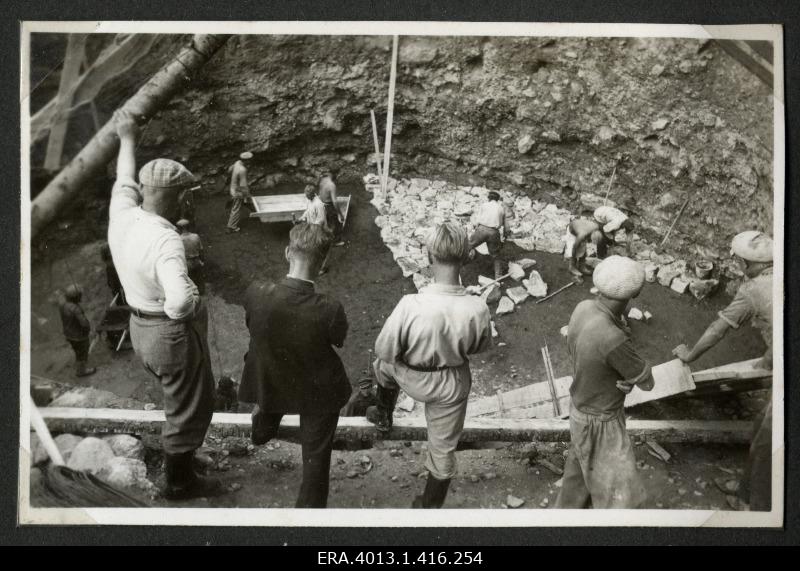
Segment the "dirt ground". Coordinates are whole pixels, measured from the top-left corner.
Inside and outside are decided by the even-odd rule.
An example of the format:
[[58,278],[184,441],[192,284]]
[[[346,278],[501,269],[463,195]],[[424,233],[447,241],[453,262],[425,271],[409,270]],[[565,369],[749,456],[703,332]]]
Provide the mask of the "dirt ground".
[[[61,333],[57,311],[49,298],[54,288],[68,285],[71,275],[84,287],[84,307],[91,322],[98,323],[110,298],[99,253],[101,231],[71,233],[68,229],[50,233],[46,246],[37,251],[32,267],[32,374],[69,384],[86,384],[160,407],[160,388],[144,373],[131,350],[114,352],[104,340],[96,344],[90,360],[99,368],[96,375],[78,380],[72,375],[73,355]],[[225,196],[218,195],[197,200],[196,225],[206,249],[212,363],[217,375],[224,373],[239,379],[248,339],[241,302],[246,286],[254,279],[278,280],[288,271],[284,256],[289,225],[246,220],[239,234],[225,234]],[[341,355],[353,384],[366,373],[369,352],[384,321],[402,295],[416,291],[410,278],[405,279],[381,240],[369,196],[360,184],[344,184],[340,192],[353,196],[343,246],[333,250],[331,271],[317,281],[319,288],[342,301],[351,327]],[[501,345],[473,359],[474,394],[489,394],[545,379],[539,348],[547,342],[557,377],[571,374],[569,355],[559,329],[567,323],[574,304],[591,296],[589,279],[540,305],[528,300],[512,314],[495,318]],[[330,507],[405,507],[424,484],[417,476],[422,469],[422,443],[380,443],[371,450],[333,452]],[[501,507],[508,493],[525,500],[524,508],[547,507],[556,497],[558,476],[544,468],[527,464],[533,446],[503,445],[495,449],[459,452],[459,471],[446,507]],[[709,481],[742,469],[746,455],[745,447],[693,446],[666,446],[675,455],[669,465],[648,455],[646,446],[638,445],[637,458],[651,466],[641,469],[651,493],[650,507],[724,508],[725,498]],[[213,470],[232,491],[208,502],[213,506],[286,507],[293,505],[301,469],[299,445],[273,442],[244,457],[229,456],[227,466]],[[632,322],[635,345],[653,364],[670,360],[670,350],[680,342],[694,342],[727,301],[722,295],[700,302],[657,285],[648,285],[634,305],[655,315],[649,323]],[[763,392],[648,404],[629,411],[631,418],[751,418],[761,405]],[[759,334],[748,326],[729,334],[728,338],[696,363],[695,370],[758,356],[764,350]],[[507,244],[504,254],[507,258],[532,257],[552,292],[570,279],[560,256],[522,250]],[[491,260],[480,257],[463,271],[464,284],[477,283],[477,274],[490,275]],[[225,443],[207,442],[213,457],[223,458]],[[76,213],[65,223],[85,228],[87,214]],[[543,451],[562,462],[565,443]],[[300,192],[298,187],[277,187],[269,193]],[[159,472],[157,459],[152,465],[154,480]],[[84,243],[70,242],[78,235]]]

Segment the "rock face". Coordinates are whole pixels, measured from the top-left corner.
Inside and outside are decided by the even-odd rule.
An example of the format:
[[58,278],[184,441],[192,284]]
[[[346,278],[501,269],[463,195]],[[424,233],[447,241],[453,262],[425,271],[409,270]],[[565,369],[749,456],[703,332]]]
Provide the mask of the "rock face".
[[[756,228],[772,228],[772,91],[712,41],[681,38],[630,38],[623,44],[616,38],[565,38],[449,36],[401,37],[394,124],[393,173],[456,180],[493,188],[514,187],[534,201],[547,194],[559,206],[574,211],[582,193],[600,194],[617,163],[616,181],[610,198],[620,205],[631,199],[646,217],[633,220],[650,238],[663,236],[681,203],[660,202],[665,189],[680,188],[695,195],[670,238],[669,247],[689,258],[696,244],[707,251],[702,257],[726,256],[728,243],[744,214]],[[343,167],[343,175],[362,174],[372,153],[370,109],[385,109],[386,86],[374,78],[385,76],[391,39],[384,36],[335,36],[237,35],[202,69],[202,80],[180,94],[150,124],[139,149],[145,156],[162,156],[167,145],[175,157],[188,156],[187,168],[204,178],[204,188],[215,188],[240,148],[253,149],[261,169],[308,183],[320,169],[334,161]],[[161,37],[155,55],[103,90],[95,100],[102,114],[117,108],[124,97],[173,56],[186,38]],[[38,143],[31,163],[40,164],[47,140]],[[378,128],[383,129],[385,118],[378,113]],[[631,158],[617,164],[619,155]]]
[[115,456],[128,458],[138,460],[144,460],[145,453],[144,446],[140,440],[130,435],[122,434],[105,437],[103,440],[110,446]]
[[539,298],[547,296],[547,285],[543,280],[537,271],[531,271],[529,278],[527,280],[523,280],[523,284],[531,296]]
[[75,470],[86,471],[98,475],[108,461],[114,458],[114,454],[109,444],[101,439],[93,437],[87,437],[80,441],[73,450],[69,460],[67,462],[67,466]]

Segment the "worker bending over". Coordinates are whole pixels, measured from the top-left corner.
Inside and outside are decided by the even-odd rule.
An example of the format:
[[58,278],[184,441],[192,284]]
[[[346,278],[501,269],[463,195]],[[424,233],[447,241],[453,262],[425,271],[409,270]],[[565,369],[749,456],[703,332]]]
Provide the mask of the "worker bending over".
[[428,446],[425,464],[429,474],[423,495],[414,499],[413,508],[440,508],[445,500],[450,481],[456,472],[455,452],[463,428],[471,382],[469,356],[489,349],[492,344],[489,308],[483,300],[469,295],[459,281],[459,272],[470,251],[466,233],[458,224],[446,223],[435,228],[427,242],[427,246],[432,267],[433,282],[419,293],[404,296],[390,315],[376,341],[374,369],[378,385],[377,392],[378,405],[367,409],[367,419],[385,433],[391,429],[393,411],[401,388],[415,400],[424,403],[428,435]]
[[340,246],[345,243],[341,239],[344,221],[344,213],[342,212],[338,203],[337,188],[335,182],[335,172],[331,171],[323,174],[319,181],[318,189],[318,194],[319,198],[324,205],[325,211],[327,228],[333,234],[334,246]]
[[241,211],[245,200],[251,199],[250,189],[248,184],[246,163],[250,161],[253,157],[252,152],[243,152],[235,163],[230,168],[231,175],[230,190],[230,195],[232,200],[230,212],[226,230],[227,233],[240,232]]
[[[711,323],[691,350],[683,343],[672,351],[682,361],[689,363],[695,360],[723,339],[730,328],[736,329],[749,320],[760,330],[767,349],[757,365],[758,368],[772,369],[772,326],[773,242],[769,236],[759,231],[747,231],[736,235],[732,240],[731,253],[743,268],[745,279],[732,302],[718,314],[718,319]],[[738,501],[732,501],[733,507],[744,510],[767,511],[771,510],[772,420],[772,394],[770,390],[768,404],[754,423],[754,429],[744,479],[738,487]]]
[[[594,211],[591,218],[584,216],[577,217],[570,221],[565,238],[564,257],[569,261],[569,271],[577,278],[582,279],[582,275],[592,275],[592,270],[586,266],[586,245],[589,240],[596,246],[598,258],[603,259],[608,255],[608,246],[615,242],[614,235],[621,230],[625,230],[627,235],[633,231],[633,223],[628,216],[619,209],[609,206],[601,206]],[[630,249],[631,241],[629,237],[626,242],[627,254],[630,255]]]
[[136,174],[135,151],[137,132],[136,123],[128,112],[118,111],[114,118],[120,142],[116,181],[112,190],[109,213],[108,244],[131,310],[130,333],[132,344],[145,369],[163,388],[165,421],[162,431],[166,482],[164,497],[174,500],[208,496],[221,490],[220,482],[196,475],[193,466],[194,451],[202,445],[213,413],[214,385],[207,341],[207,313],[197,287],[189,278],[183,243],[174,224],[180,219],[181,196],[195,183],[195,178],[181,163],[161,158],[147,162],[139,172],[139,185],[134,179]]
[[502,277],[503,265],[502,261],[499,257],[503,243],[510,233],[510,227],[505,212],[505,208],[498,193],[491,190],[488,194],[488,201],[481,206],[477,218],[477,226],[469,239],[469,247],[471,251],[485,243],[492,259],[495,279]]
[[650,366],[637,354],[630,340],[630,333],[623,321],[629,300],[638,295],[644,283],[644,269],[638,262],[621,256],[611,256],[598,264],[592,280],[599,293],[597,298],[583,301],[576,306],[569,323],[567,341],[573,364],[573,381],[570,388],[571,404],[569,421],[571,442],[564,468],[562,488],[556,503],[557,508],[638,508],[645,501],[645,489],[638,475],[632,445],[626,430],[624,407],[625,396],[636,386],[646,391],[654,387]]
[[331,452],[340,409],[349,400],[351,388],[344,366],[334,348],[343,346],[349,328],[342,304],[328,295],[315,292],[314,280],[332,241],[332,235],[321,225],[300,223],[291,229],[286,254],[289,265],[289,274],[275,285],[255,281],[248,289],[245,298],[246,323],[251,335],[239,393],[239,401],[257,403],[258,407],[252,417],[253,426],[252,439],[254,444],[264,444],[276,436],[282,417],[286,414],[299,414],[303,467],[302,481],[295,506],[299,508],[323,508],[327,506]]

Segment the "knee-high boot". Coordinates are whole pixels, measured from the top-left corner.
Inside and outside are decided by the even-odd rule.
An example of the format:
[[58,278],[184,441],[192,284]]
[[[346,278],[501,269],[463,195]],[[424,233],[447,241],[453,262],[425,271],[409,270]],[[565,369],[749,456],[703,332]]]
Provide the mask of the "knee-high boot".
[[366,415],[367,420],[376,425],[379,432],[388,433],[391,429],[393,422],[392,416],[399,394],[399,389],[391,389],[378,385],[376,393],[378,404],[367,408]]
[[416,497],[412,505],[413,508],[441,508],[445,500],[451,480],[447,479],[440,480],[429,474],[423,494]]

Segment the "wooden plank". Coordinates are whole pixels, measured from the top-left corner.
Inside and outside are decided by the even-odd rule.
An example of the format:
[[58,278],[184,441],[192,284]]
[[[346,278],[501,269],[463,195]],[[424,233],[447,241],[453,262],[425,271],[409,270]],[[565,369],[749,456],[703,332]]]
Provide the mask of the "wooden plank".
[[700,383],[721,380],[728,380],[733,381],[737,380],[765,378],[772,376],[772,371],[761,367],[756,367],[761,361],[761,357],[748,360],[724,365],[692,373],[692,377],[695,383]]
[[[164,411],[152,411],[117,409],[94,409],[45,407],[40,410],[51,432],[94,433],[160,434],[164,418]],[[630,436],[662,442],[691,443],[726,443],[749,444],[753,423],[746,421],[667,421],[631,420],[626,423]],[[509,419],[468,419],[460,441],[471,442],[504,441],[508,442],[569,441],[569,421],[558,419],[513,420]],[[218,438],[232,436],[249,437],[251,429],[250,414],[214,413],[208,434]],[[381,439],[374,426],[362,417],[340,417],[336,432],[336,438],[363,443]],[[426,420],[422,417],[395,418],[391,433],[384,439],[393,440],[427,440]],[[288,415],[283,417],[278,437],[282,439],[296,441],[299,435],[299,415]]]
[[[546,417],[552,417],[552,398],[547,382],[539,382],[501,393],[499,400],[497,395],[475,399],[468,403],[467,418],[499,412],[501,400],[504,410],[508,411],[524,407],[547,406],[550,410],[550,414]],[[555,391],[559,398],[559,405],[562,410],[569,410],[569,388],[572,382],[572,377],[568,376],[554,380]]]
[[636,388],[628,394],[625,400],[625,408],[675,395],[695,389],[695,384],[692,378],[691,372],[687,365],[678,358],[654,367],[652,371],[655,387],[650,391],[646,391]]
[[388,102],[387,123],[385,137],[383,165],[383,176],[381,184],[381,190],[385,194],[388,181],[390,166],[392,135],[395,96],[396,74],[399,38],[395,34],[392,44],[392,54],[389,89]]
[[65,58],[61,72],[53,122],[50,132],[44,163],[44,169],[51,171],[56,171],[60,169],[63,152],[63,148],[69,122],[69,110],[72,104],[73,96],[73,88],[80,74],[80,68],[85,56],[85,45],[87,36],[83,34],[69,34]]
[[381,159],[376,120],[374,110],[370,110],[372,127],[374,147],[375,151],[375,160],[378,179],[382,180],[382,176]]
[[771,62],[765,59],[745,41],[737,40],[718,40],[720,47],[732,57],[767,85],[771,90],[773,87],[773,67]]

